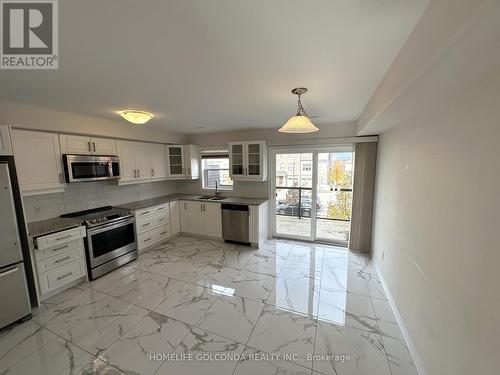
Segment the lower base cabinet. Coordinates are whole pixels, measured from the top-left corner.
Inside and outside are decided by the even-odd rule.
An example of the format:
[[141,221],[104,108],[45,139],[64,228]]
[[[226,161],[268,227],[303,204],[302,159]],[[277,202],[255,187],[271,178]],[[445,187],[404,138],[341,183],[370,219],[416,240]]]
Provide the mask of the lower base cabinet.
[[135,212],[137,237],[138,251],[141,252],[150,247],[166,240],[173,235],[171,228],[172,221],[172,216],[175,215],[175,208],[172,213],[169,202],[164,204],[139,210]]
[[43,300],[45,296],[49,295],[56,290],[62,290],[66,286],[71,286],[74,281],[81,279],[87,276],[85,256],[85,251],[83,239],[86,235],[85,227],[79,227],[36,238],[34,254],[36,271],[38,282],[40,298]]
[[213,202],[183,201],[180,201],[180,222],[181,232],[191,234],[210,237],[220,239],[222,238],[221,209],[221,204]]

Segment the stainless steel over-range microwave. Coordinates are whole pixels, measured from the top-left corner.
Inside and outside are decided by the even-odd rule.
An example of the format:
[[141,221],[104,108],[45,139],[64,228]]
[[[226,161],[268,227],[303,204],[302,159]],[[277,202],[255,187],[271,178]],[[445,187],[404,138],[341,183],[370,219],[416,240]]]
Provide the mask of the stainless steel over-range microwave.
[[120,171],[119,158],[116,156],[102,156],[80,155],[67,155],[63,155],[63,159],[66,182],[70,183],[107,180],[120,178]]

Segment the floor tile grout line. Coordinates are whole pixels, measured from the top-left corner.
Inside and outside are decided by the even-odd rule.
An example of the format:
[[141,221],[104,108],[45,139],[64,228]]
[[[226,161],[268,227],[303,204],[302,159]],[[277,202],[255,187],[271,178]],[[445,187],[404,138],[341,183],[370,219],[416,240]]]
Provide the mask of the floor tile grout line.
[[[46,330],[56,337],[51,338],[45,343],[32,352],[26,355],[10,364],[9,368],[15,365],[25,359],[32,355],[34,353],[38,351],[53,341],[57,339],[58,335],[48,329],[42,325],[41,325],[36,322],[33,322],[38,326],[37,331],[41,328],[42,330]],[[1,372],[2,374],[5,372]],[[23,324],[25,323],[24,321]]]
[[[53,331],[46,327],[43,327],[48,330],[52,333],[66,342],[68,342],[85,352],[89,355],[94,358],[102,361],[106,363],[110,366],[116,369],[121,372],[123,372],[115,366],[105,360],[102,359],[87,350],[76,343],[72,341],[67,339],[61,335]],[[110,346],[114,344],[117,340],[115,340]]]

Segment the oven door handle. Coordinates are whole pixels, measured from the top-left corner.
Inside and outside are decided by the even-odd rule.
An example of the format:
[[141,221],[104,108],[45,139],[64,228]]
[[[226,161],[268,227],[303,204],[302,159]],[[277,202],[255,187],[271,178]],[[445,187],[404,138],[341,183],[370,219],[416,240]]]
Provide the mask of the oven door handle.
[[130,218],[107,224],[94,228],[89,229],[87,230],[87,234],[89,237],[96,234],[106,231],[124,226],[133,223],[135,223],[135,219],[134,217],[130,217]]

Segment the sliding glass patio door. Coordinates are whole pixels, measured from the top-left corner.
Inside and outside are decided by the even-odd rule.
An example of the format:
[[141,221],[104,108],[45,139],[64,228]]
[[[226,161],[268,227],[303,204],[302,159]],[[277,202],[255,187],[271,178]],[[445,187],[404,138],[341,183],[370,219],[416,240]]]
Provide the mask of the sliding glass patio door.
[[313,185],[313,152],[284,152],[275,155],[275,223],[275,232],[276,236],[298,239],[303,239],[310,240],[312,235],[312,208],[311,208]]
[[342,245],[347,245],[349,239],[352,202],[353,154],[352,147],[333,147],[331,148],[307,148],[283,149],[271,150],[273,178],[272,176],[273,204],[274,210],[272,219],[273,227],[273,235],[277,237],[327,242]]

